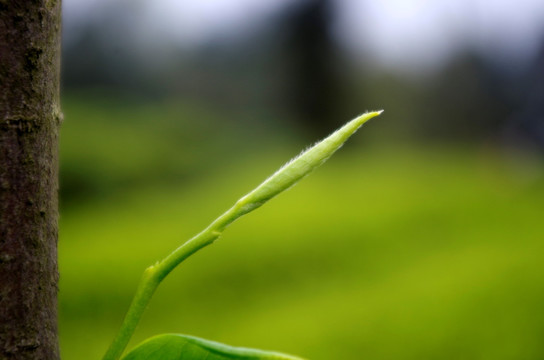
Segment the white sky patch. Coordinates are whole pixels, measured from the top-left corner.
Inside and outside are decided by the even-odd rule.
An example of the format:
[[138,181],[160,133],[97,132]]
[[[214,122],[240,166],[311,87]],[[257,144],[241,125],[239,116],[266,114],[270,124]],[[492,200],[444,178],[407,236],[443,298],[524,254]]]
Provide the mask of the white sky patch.
[[200,1],[164,0],[63,0],[63,7],[65,26],[76,25],[96,20],[98,16],[106,12],[115,5],[122,8],[126,5],[127,14],[134,20],[134,32],[144,40],[155,42],[159,40],[173,40],[183,45],[191,46],[200,44],[214,38],[229,38],[245,31],[250,31],[269,14],[283,8],[294,0],[204,0]]
[[423,68],[438,66],[446,58],[463,46],[471,45],[494,56],[502,57],[504,61],[526,59],[534,55],[544,34],[544,0],[413,0],[409,1],[397,0],[367,1],[353,0],[341,0],[337,35],[345,45],[355,51],[374,58],[386,66],[393,67]]
[[182,41],[192,44],[197,44],[210,38],[223,35],[228,37],[230,33],[235,34],[245,30],[249,31],[268,14],[284,6],[290,1],[286,0],[265,1],[245,0],[216,0],[194,1],[166,0],[155,0],[144,3],[148,17],[148,26]]
[[484,50],[497,54],[504,53],[524,58],[532,56],[542,44],[544,32],[544,1],[539,0],[505,1],[498,1],[494,2],[480,0],[474,3],[476,18],[476,24],[473,30],[471,40],[475,42]]
[[[343,44],[356,53],[373,58],[388,67],[413,69],[430,68],[437,65],[467,43],[501,60],[507,62],[513,59],[530,59],[537,50],[544,32],[544,0],[335,0],[337,19],[335,34]],[[63,0],[65,27],[96,20],[116,2],[127,8],[137,37],[149,44],[161,40],[170,40],[186,46],[199,45],[211,39],[226,39],[249,32],[269,15],[301,0],[209,0],[193,1],[171,0]]]

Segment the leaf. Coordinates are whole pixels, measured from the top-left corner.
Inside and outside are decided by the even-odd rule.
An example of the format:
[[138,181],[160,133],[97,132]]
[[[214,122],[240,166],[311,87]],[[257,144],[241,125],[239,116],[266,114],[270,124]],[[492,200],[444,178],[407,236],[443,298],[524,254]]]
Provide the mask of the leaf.
[[163,334],[149,338],[130,351],[122,360],[237,360],[304,360],[296,357],[275,352],[258,350],[239,347],[234,347],[192,336],[176,334]]
[[289,188],[322,164],[337,150],[342,146],[344,142],[360,128],[365,123],[369,120],[381,114],[383,110],[381,111],[367,112],[350,121],[327,137],[301,153],[301,154],[290,161],[248,194],[238,201],[238,205],[242,208],[241,215],[247,213],[260,206],[283,191]]

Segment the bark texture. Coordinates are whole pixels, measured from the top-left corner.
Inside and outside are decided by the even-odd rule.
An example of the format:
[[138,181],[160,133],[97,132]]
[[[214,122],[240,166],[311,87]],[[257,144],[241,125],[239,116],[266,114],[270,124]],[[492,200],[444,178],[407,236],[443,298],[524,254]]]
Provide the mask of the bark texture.
[[60,21],[61,7],[60,0],[0,0],[0,359],[34,359],[47,360],[59,358],[57,331],[57,290],[58,286],[57,249],[58,133],[61,117],[59,100],[60,44]]

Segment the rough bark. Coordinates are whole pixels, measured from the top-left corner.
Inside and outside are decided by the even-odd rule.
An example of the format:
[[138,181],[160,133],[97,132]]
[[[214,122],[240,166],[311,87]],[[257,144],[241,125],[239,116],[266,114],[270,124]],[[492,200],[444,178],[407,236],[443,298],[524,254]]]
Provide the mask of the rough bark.
[[59,101],[60,35],[60,0],[0,0],[0,359],[35,359],[46,360],[59,358],[57,331],[57,231],[58,212],[57,208],[58,172],[57,139],[61,116]]

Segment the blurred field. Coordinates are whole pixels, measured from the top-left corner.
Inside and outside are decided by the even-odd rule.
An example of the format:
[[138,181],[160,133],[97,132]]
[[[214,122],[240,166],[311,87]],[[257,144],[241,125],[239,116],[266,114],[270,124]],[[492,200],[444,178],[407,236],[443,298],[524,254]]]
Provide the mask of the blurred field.
[[[169,332],[186,333],[234,345],[280,350],[312,359],[538,359],[544,357],[544,263],[543,258],[544,168],[523,158],[506,157],[492,147],[407,145],[372,142],[372,130],[387,120],[387,114],[364,127],[353,142],[296,187],[231,226],[220,241],[189,259],[162,284],[130,346],[151,335]],[[120,324],[143,269],[189,238],[306,145],[297,143],[285,130],[256,123],[215,122],[218,114],[193,106],[167,104],[130,106],[117,100],[87,101],[69,96],[64,104],[66,115],[61,144],[64,194],[60,228],[60,333],[63,359],[100,359]]]

